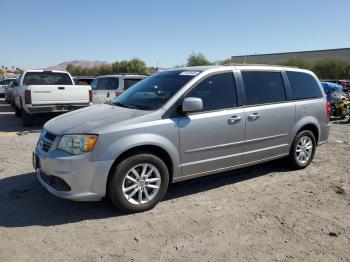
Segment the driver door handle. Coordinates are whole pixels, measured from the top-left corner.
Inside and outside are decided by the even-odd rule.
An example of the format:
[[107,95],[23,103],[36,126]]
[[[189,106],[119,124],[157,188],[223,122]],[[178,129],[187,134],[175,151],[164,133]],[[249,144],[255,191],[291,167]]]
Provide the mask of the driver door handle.
[[228,119],[228,124],[232,124],[230,125],[238,123],[241,121],[241,117],[239,116],[233,116]]
[[260,114],[258,113],[253,113],[249,115],[248,114],[248,118],[247,116],[248,120],[250,120],[252,121],[258,119],[260,116]]

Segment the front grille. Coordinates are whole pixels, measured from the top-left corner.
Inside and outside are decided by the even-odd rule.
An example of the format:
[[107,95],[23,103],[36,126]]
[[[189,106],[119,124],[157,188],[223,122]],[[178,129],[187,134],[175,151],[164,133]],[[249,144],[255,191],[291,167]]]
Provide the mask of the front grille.
[[58,191],[64,191],[68,192],[71,191],[71,187],[62,179],[58,177],[54,176],[50,176],[41,171],[40,170],[40,175],[41,177],[44,181],[46,183]]

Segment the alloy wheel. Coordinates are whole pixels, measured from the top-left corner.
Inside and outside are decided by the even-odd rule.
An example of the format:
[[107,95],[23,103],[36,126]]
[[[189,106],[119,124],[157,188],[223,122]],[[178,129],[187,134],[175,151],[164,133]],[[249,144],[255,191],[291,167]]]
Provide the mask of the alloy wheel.
[[161,178],[159,170],[153,165],[148,163],[143,163],[134,166],[127,172],[123,180],[122,187],[123,194],[126,199],[131,203],[135,205],[139,205],[144,204],[152,200],[157,194],[160,188],[161,184]]

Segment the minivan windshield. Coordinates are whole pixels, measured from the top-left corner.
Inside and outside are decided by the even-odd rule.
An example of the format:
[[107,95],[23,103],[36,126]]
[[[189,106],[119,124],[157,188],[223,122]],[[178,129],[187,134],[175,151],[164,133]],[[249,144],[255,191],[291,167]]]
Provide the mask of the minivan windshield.
[[131,87],[120,96],[115,99],[112,104],[117,106],[130,108],[142,110],[157,110],[163,105],[179,90],[196,75],[200,73],[194,71],[176,70],[171,70],[157,73],[137,83]]

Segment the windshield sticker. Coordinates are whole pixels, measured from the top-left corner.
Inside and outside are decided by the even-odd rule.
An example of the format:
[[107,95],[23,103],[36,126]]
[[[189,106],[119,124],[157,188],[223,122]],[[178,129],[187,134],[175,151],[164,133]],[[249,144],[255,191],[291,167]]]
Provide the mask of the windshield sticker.
[[179,74],[180,75],[195,76],[199,74],[201,72],[197,71],[184,71]]

